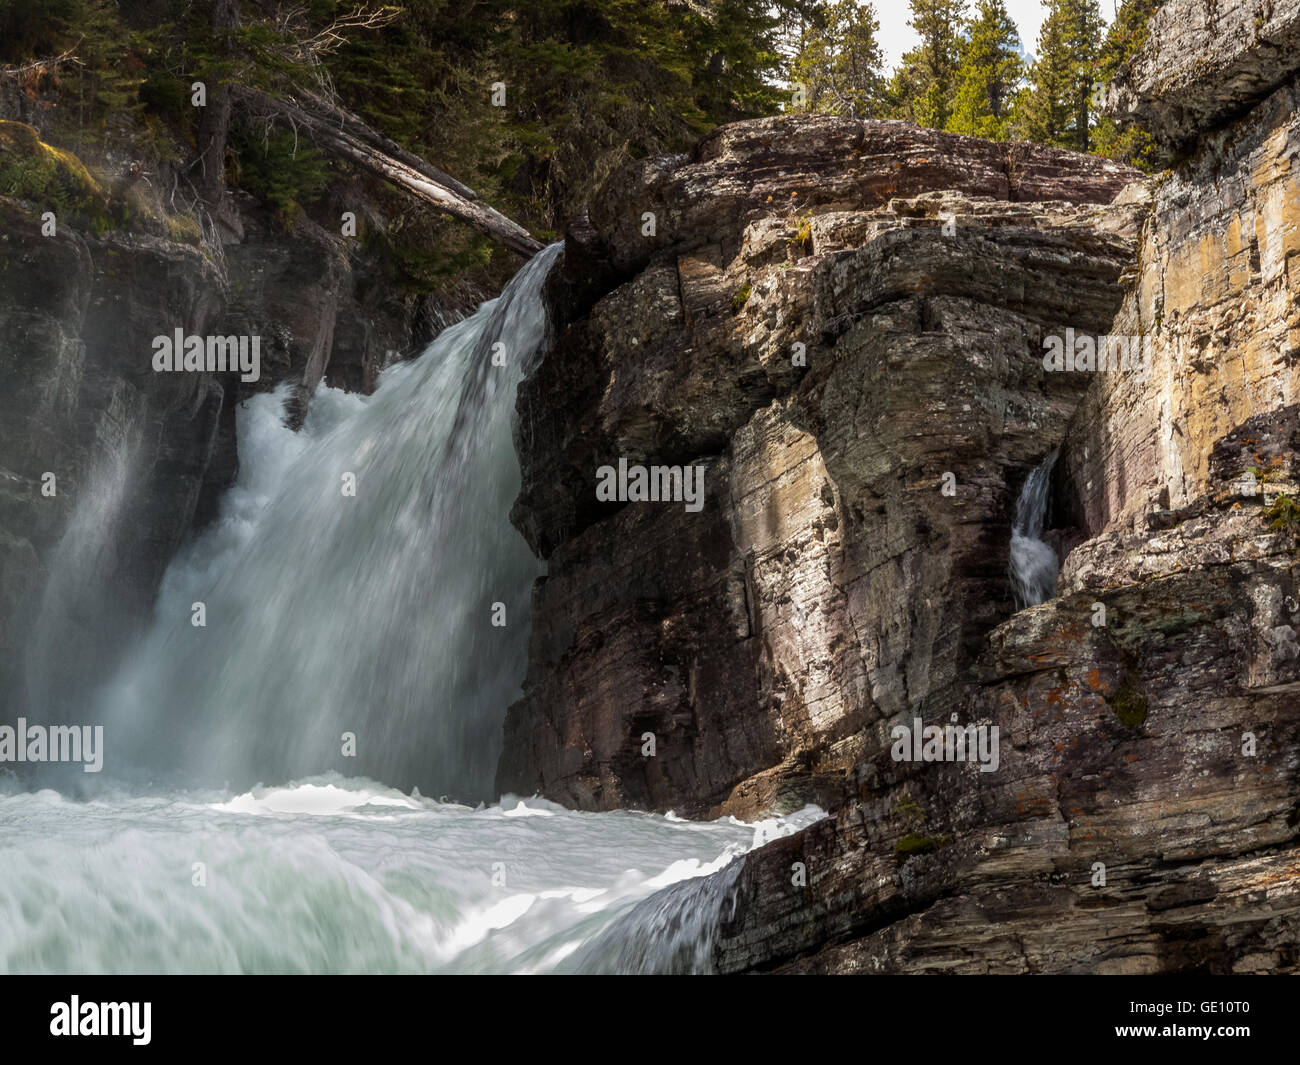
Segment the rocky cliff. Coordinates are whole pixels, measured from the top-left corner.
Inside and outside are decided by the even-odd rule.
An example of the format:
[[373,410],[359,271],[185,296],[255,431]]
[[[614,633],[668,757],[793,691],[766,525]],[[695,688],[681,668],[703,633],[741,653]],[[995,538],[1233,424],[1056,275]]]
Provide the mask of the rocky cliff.
[[[587,226],[576,228],[551,297],[564,328],[554,349],[520,390],[524,486],[515,517],[550,569],[535,596],[532,662],[523,700],[510,711],[500,786],[600,809],[633,806],[715,815],[838,801],[847,776],[878,744],[892,718],[922,706],[937,714],[955,706],[983,635],[1012,612],[1005,569],[1012,508],[1024,477],[1060,439],[1088,381],[1042,369],[1042,338],[1067,323],[1103,332],[1120,306],[1119,276],[1132,257],[1144,195],[1135,173],[1086,156],[939,134],[900,123],[795,117],[723,128],[692,157],[628,168],[602,190]],[[708,500],[697,514],[679,505],[602,505],[593,489],[595,468],[624,458],[633,463],[703,465]],[[606,294],[579,293],[583,278],[607,278]],[[641,755],[643,734],[655,735],[655,757]],[[641,236],[645,216],[655,215],[655,236]]]
[[[531,661],[523,698],[509,710],[499,785],[592,809],[633,806],[702,815],[758,813],[818,801],[832,816],[755,852],[722,878],[713,964],[722,970],[866,972],[1272,972],[1300,970],[1300,687],[1296,357],[1299,332],[1296,4],[1168,2],[1152,22],[1149,43],[1110,90],[1115,111],[1142,117],[1179,163],[1151,181],[1084,157],[934,134],[891,123],[788,119],[723,128],[689,157],[643,163],[615,175],[572,229],[550,294],[558,341],[521,389],[519,526],[550,567],[535,593]],[[1017,612],[1007,576],[1012,509],[1029,470],[1060,448],[1045,539],[1065,556],[1055,598]],[[601,501],[594,490],[598,466],[628,464],[704,467],[705,505]],[[900,756],[895,735],[917,721],[1000,735],[997,766]],[[1149,361],[1050,373],[1044,343],[1068,336],[1121,337]]]

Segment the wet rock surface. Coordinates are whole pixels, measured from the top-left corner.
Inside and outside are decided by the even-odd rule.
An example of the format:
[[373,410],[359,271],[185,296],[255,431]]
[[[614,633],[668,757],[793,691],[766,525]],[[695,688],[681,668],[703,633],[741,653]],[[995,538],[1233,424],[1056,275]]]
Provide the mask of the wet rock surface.
[[[161,198],[124,179],[131,161],[107,156],[97,160],[96,215],[60,210],[54,235],[43,233],[46,204],[0,197],[0,574],[0,705],[16,714],[36,705],[42,717],[76,715],[150,611],[165,569],[186,537],[210,521],[240,468],[234,415],[239,401],[285,382],[293,386],[285,416],[300,423],[312,391],[320,382],[368,393],[383,366],[423,345],[439,328],[473,309],[476,299],[404,301],[385,292],[379,263],[365,250],[304,218],[289,231],[242,193],[224,205],[223,225],[205,235],[191,216],[172,215]],[[260,336],[260,380],[246,383],[237,373],[154,373],[152,339],[179,329],[186,335]],[[53,152],[28,125],[2,120],[5,151]],[[77,157],[61,153],[69,168],[93,182]],[[77,575],[53,581],[56,571]]]

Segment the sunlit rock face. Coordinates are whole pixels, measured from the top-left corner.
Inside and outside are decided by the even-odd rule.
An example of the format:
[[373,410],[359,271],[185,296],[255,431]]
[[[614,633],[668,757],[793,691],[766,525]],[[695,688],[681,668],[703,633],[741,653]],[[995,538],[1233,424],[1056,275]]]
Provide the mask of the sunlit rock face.
[[[1287,502],[1300,484],[1296,373],[1298,331],[1297,51],[1292,41],[1300,16],[1296,5],[1210,5],[1172,0],[1153,18],[1149,45],[1111,90],[1119,110],[1144,115],[1163,144],[1184,154],[1152,182],[1153,198],[1111,334],[1140,336],[1151,345],[1150,375],[1097,374],[1064,433],[1058,505],[1073,525],[1055,599],[1015,616],[989,634],[979,655],[980,686],[967,689],[961,717],[1001,725],[1004,746],[1000,770],[981,779],[969,766],[918,766],[878,756],[857,768],[858,798],[829,822],[753,856],[735,887],[736,917],[718,941],[720,967],[839,972],[1295,972],[1300,964],[1300,908],[1295,781],[1300,765],[1300,593],[1295,574],[1297,538]],[[807,892],[788,888],[794,860],[811,870]]]
[[1294,82],[1270,95],[1239,120],[1204,135],[1191,158],[1155,180],[1153,214],[1144,230],[1132,281],[1113,332],[1149,336],[1154,360],[1149,381],[1118,375],[1098,379],[1077,415],[1064,452],[1088,530],[1094,533],[1152,510],[1184,507],[1211,490],[1210,458],[1215,442],[1249,419],[1300,401],[1300,303],[1300,172],[1294,165],[1300,150],[1300,83]]
[[[1007,146],[889,123],[797,118],[745,123],[715,133],[693,156],[634,165],[610,179],[568,241],[565,264],[550,287],[558,341],[519,391],[519,443],[524,482],[514,520],[550,568],[535,594],[531,666],[524,696],[510,711],[498,787],[597,809],[635,807],[712,815],[844,802],[854,768],[882,748],[895,721],[957,708],[984,634],[1014,610],[1007,569],[1012,513],[1024,478],[1061,440],[1088,376],[1043,369],[1043,338],[1066,327],[1103,333],[1115,315],[1145,200],[1137,174],[1105,161],[1025,145]],[[597,468],[618,462],[704,466],[706,503],[698,513],[672,502],[603,502],[596,493]]]

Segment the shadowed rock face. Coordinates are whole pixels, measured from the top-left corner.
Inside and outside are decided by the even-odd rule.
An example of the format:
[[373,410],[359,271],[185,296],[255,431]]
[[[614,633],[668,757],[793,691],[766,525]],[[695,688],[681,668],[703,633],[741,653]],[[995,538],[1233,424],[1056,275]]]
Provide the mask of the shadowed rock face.
[[[563,329],[555,346],[519,390],[520,448],[524,479],[515,521],[551,566],[535,595],[531,665],[523,699],[510,710],[498,785],[590,808],[640,807],[716,815],[839,801],[849,772],[874,750],[896,715],[955,707],[983,633],[1011,613],[1005,548],[1015,499],[1025,475],[1060,439],[1087,379],[1043,371],[1042,337],[1067,325],[1102,332],[1116,312],[1142,209],[1140,192],[1109,205],[1133,173],[1100,160],[927,132],[900,123],[805,119],[745,123],[718,131],[694,159],[638,165],[614,177],[599,196],[550,295]],[[708,499],[698,514],[672,503],[616,504],[596,499],[596,469],[624,458],[637,465],[703,465]],[[580,296],[578,272],[606,279],[610,292]],[[644,211],[661,211],[654,238],[641,236]],[[643,734],[655,734],[656,756],[641,755]]]
[[[80,542],[65,549],[82,553],[91,582],[55,591],[50,608],[65,615],[63,666],[41,679],[53,707],[104,669],[120,635],[104,624],[109,607],[142,612],[193,517],[209,471],[224,394],[223,386],[206,374],[154,374],[151,369],[151,338],[174,327],[205,334],[222,302],[218,272],[197,249],[154,237],[85,239],[69,228],[43,238],[38,218],[11,201],[0,204],[5,235],[0,244],[0,373],[6,384],[0,396],[0,563],[5,575],[0,613],[0,687],[7,708],[22,705],[18,697],[23,651],[29,650],[52,560],[69,528],[80,518]],[[46,473],[53,474],[52,495],[42,491]],[[111,498],[137,500],[135,505],[113,506]]]
[[[1296,51],[1283,61],[1264,32],[1223,45],[1227,59],[1193,69],[1152,50],[1131,67],[1131,109],[1199,134],[1197,151],[1150,187],[1069,192],[1067,156],[1053,204],[1010,203],[980,142],[951,141],[953,170],[882,195],[861,173],[842,187],[868,190],[855,206],[839,197],[787,211],[743,195],[745,157],[646,164],[643,193],[614,184],[570,238],[570,254],[605,291],[557,281],[560,341],[521,392],[525,481],[517,521],[551,566],[537,590],[533,657],[524,698],[510,710],[501,784],[584,806],[643,805],[702,814],[822,802],[832,817],[750,854],[729,876],[714,960],[722,971],[877,972],[1293,972],[1300,969],[1300,612],[1296,529],[1279,497],[1300,491],[1294,360],[1298,277],[1295,174]],[[1065,556],[1054,599],[1014,614],[1005,574],[1011,506],[1029,468],[1056,445],[1063,446],[1047,540]],[[712,494],[700,515],[662,504],[599,505],[588,487],[594,465],[625,454],[646,462],[705,462]],[[1151,374],[1043,372],[1043,337],[1064,330],[1151,338]],[[1000,764],[895,760],[892,729],[922,723],[999,728]],[[788,128],[829,151],[818,168],[834,176],[874,152],[852,135]],[[800,172],[773,123],[754,183],[798,182]],[[664,250],[638,249],[621,209],[672,218]],[[1194,22],[1197,5],[1170,0],[1151,32]],[[724,198],[718,213],[656,196],[669,187],[707,199],[711,186]],[[640,757],[641,732],[656,733],[656,757]],[[787,351],[806,343],[807,368],[790,367]],[[943,473],[954,472],[955,496],[940,493]],[[741,131],[716,140],[762,145]]]

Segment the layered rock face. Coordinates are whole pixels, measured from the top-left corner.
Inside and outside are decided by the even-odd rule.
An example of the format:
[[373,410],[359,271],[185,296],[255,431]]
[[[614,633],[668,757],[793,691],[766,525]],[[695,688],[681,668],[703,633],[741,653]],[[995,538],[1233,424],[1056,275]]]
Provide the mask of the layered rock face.
[[[1100,378],[1077,417],[1066,462],[1081,507],[1081,519],[1090,534],[1153,509],[1178,509],[1211,490],[1210,456],[1215,442],[1249,419],[1300,401],[1300,309],[1294,296],[1300,284],[1300,121],[1300,48],[1278,50],[1277,41],[1300,35],[1300,5],[1243,4],[1216,13],[1202,4],[1174,2],[1153,16],[1150,47],[1138,56],[1122,82],[1135,98],[1128,109],[1149,118],[1156,135],[1172,148],[1199,128],[1202,136],[1185,160],[1154,181],[1154,211],[1139,250],[1135,277],[1112,333],[1145,337],[1154,356],[1149,380],[1121,374]],[[1188,123],[1226,112],[1237,116],[1227,123],[1197,127]],[[1184,114],[1201,95],[1215,104]],[[1276,86],[1282,62],[1289,64],[1289,79]],[[1246,33],[1241,24],[1259,22],[1258,35]],[[1259,78],[1244,77],[1239,71],[1258,71]]]
[[1147,44],[1116,76],[1104,91],[1104,108],[1116,117],[1139,120],[1166,148],[1204,154],[1195,143],[1203,134],[1229,126],[1271,93],[1293,81],[1300,44],[1300,16],[1293,2],[1272,0],[1174,0],[1153,13],[1148,24]]
[[[776,809],[811,797],[832,811],[827,820],[752,853],[720,880],[713,964],[724,972],[1300,972],[1300,590],[1295,573],[1300,410],[1294,390],[1297,317],[1296,52],[1276,45],[1293,32],[1296,10],[1168,2],[1153,24],[1150,44],[1111,94],[1185,158],[1142,188],[1072,191],[1065,165],[1051,204],[980,188],[981,170],[891,189],[889,200],[817,205],[809,222],[771,207],[698,213],[743,227],[731,245],[711,234],[714,311],[688,310],[703,256],[678,234],[666,259],[599,249],[636,246],[609,221],[624,206],[638,213],[660,188],[728,191],[744,181],[708,173],[710,150],[647,175],[645,194],[623,188],[570,237],[572,258],[615,289],[586,310],[578,284],[555,289],[565,329],[521,397],[525,478],[519,523],[551,563],[539,591],[530,684],[509,718],[502,783],[595,808],[620,802],[706,813]],[[1054,599],[1016,613],[1006,578],[1010,510],[1029,467],[1060,446],[1047,539],[1067,553]],[[704,462],[714,478],[703,511],[644,502],[602,510],[589,486],[592,467],[625,454],[648,462]],[[1152,361],[1117,370],[1044,373],[1044,339],[1065,333],[1137,337]],[[914,724],[998,732],[998,757],[980,760],[898,745]],[[759,192],[795,169],[777,154],[779,123],[752,179]],[[539,415],[543,389],[562,388],[570,410],[551,420]],[[786,347],[807,344],[807,370],[787,371]],[[761,252],[768,232],[794,233],[779,256]],[[860,165],[851,150],[822,158],[821,170]],[[656,733],[656,757],[641,758],[640,732]],[[652,381],[631,398],[633,365]],[[976,148],[947,143],[947,159]]]
[[[593,808],[639,807],[715,815],[840,802],[849,772],[879,746],[889,720],[922,708],[934,714],[955,706],[982,634],[1010,613],[1005,545],[1019,483],[1059,439],[1087,381],[1042,369],[1042,338],[1065,321],[1104,330],[1120,302],[1119,274],[1134,252],[1141,194],[1110,204],[1135,174],[1096,159],[927,132],[901,123],[789,118],[726,127],[702,144],[694,158],[645,163],[616,176],[595,201],[588,226],[574,231],[551,301],[564,327],[553,350],[520,389],[522,490],[515,519],[550,567],[535,596],[531,665],[522,701],[510,709],[499,786]],[[597,468],[624,459],[630,464],[703,466],[706,496],[698,513],[679,503],[602,504],[595,491]],[[613,289],[597,298],[582,283],[595,277]]]

